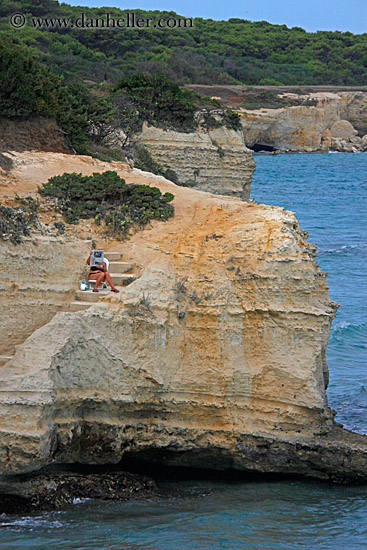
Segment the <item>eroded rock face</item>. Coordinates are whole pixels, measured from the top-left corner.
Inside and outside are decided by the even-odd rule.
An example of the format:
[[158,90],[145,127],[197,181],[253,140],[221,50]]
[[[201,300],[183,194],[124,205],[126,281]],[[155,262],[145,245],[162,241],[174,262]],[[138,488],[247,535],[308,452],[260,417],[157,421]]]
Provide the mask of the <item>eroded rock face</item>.
[[323,111],[314,107],[296,106],[287,108],[275,109],[243,110],[241,113],[241,119],[246,145],[252,147],[256,144],[265,145],[277,150],[303,151],[310,152],[320,148],[322,133],[325,127]]
[[78,282],[82,277],[81,258],[87,258],[90,247],[90,243],[74,239],[61,239],[39,235],[27,240],[20,245],[15,245],[7,241],[0,241],[0,253],[7,267],[2,270],[0,286],[2,313],[0,319],[1,338],[0,343],[0,356],[12,354],[15,346],[21,343],[39,327],[47,323],[59,311],[64,309],[73,298]]
[[[291,106],[278,109],[269,109],[265,108],[254,110],[243,109],[240,114],[246,145],[251,148],[255,145],[269,147],[275,150],[288,151],[301,151],[308,152],[334,150],[346,152],[365,151],[366,147],[360,138],[367,133],[367,94],[363,92],[320,92],[309,94],[308,99],[316,105]],[[330,132],[332,139],[328,138]]]
[[[164,224],[156,221],[124,243],[106,243],[105,249],[121,251],[123,259],[139,266],[142,276],[117,295],[109,296],[83,313],[59,313],[48,323],[34,332],[18,349],[13,359],[0,369],[0,463],[2,475],[32,472],[51,463],[75,463],[98,464],[118,463],[125,453],[165,464],[221,469],[231,468],[264,472],[297,473],[327,479],[367,481],[367,439],[336,427],[326,399],[327,367],[325,356],[330,326],[337,307],[329,298],[325,276],[314,261],[314,247],[306,241],[307,234],[299,228],[295,215],[280,208],[243,202],[237,198],[221,197],[173,185],[162,178],[123,167],[131,180],[156,186],[174,194],[175,216]],[[43,171],[88,164],[87,157],[79,158],[57,155],[48,164],[40,154]]]
[[162,190],[175,190],[176,215],[173,220],[138,233],[122,247],[124,260],[131,258],[143,268],[141,277],[117,296],[112,296],[83,313],[60,313],[26,340],[14,357],[1,371],[1,439],[0,450],[2,473],[28,472],[52,462],[117,463],[125,452],[167,452],[167,460],[188,465],[245,468],[254,463],[245,450],[251,441],[273,439],[287,443],[302,438],[320,437],[331,430],[333,425],[325,394],[326,348],[330,326],[336,307],[329,299],[325,277],[313,260],[314,250],[299,227],[294,214],[277,207],[251,204],[177,187],[156,178]]
[[340,103],[340,118],[348,120],[358,132],[360,136],[367,134],[367,93],[359,91],[357,92],[341,92],[340,95],[341,100]]
[[21,122],[16,118],[9,118],[4,116],[0,116],[0,151],[27,151],[30,147],[45,151],[62,152],[67,153],[68,149],[65,140],[65,135],[61,129],[54,120],[41,116],[34,116],[31,118],[21,120]]
[[330,129],[331,136],[334,137],[349,141],[350,139],[355,137],[358,132],[354,128],[350,122],[346,120],[339,120],[332,125]]
[[192,133],[186,133],[171,131],[167,131],[144,124],[142,131],[137,140],[149,150],[154,159],[166,167],[171,168],[177,173],[180,183],[202,190],[217,194],[237,196],[247,200],[250,196],[250,186],[255,165],[251,152],[245,145],[242,131],[237,131],[222,127],[213,129],[209,131],[202,129]]

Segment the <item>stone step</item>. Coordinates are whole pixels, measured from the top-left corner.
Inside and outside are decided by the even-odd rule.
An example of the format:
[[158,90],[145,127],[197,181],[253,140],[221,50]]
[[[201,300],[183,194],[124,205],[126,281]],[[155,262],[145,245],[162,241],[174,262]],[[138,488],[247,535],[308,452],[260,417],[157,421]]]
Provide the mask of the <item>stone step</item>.
[[110,274],[114,273],[118,273],[123,274],[121,273],[126,273],[132,270],[133,267],[131,263],[125,262],[120,262],[110,261],[109,265],[108,270]]
[[101,296],[105,296],[109,294],[111,292],[109,288],[106,290],[101,290],[100,289],[98,293],[94,293],[92,290],[82,291],[78,290],[76,293],[77,298],[81,301],[84,302],[94,302],[92,303],[98,302],[98,301]]
[[131,283],[131,282],[135,281],[136,277],[135,276],[131,274],[121,273],[111,273],[111,278],[114,284],[119,286],[124,285],[124,286]]
[[105,252],[104,255],[108,261],[119,261],[121,258],[121,253],[117,252]]
[[75,301],[70,303],[70,311],[74,311],[73,312],[87,309],[93,305],[93,303],[91,302],[79,301]]
[[[101,291],[108,290],[109,288],[106,282],[104,282],[98,285],[98,290]],[[87,281],[88,285],[88,290],[93,290],[95,283],[95,281]]]
[[3,365],[9,361],[13,358],[13,355],[0,355],[0,365]]

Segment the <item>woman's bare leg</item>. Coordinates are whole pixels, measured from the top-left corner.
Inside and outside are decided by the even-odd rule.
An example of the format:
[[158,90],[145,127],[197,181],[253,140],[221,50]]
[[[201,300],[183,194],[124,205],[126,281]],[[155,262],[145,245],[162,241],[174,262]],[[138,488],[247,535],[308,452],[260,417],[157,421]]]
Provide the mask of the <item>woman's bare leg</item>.
[[98,285],[105,281],[110,285],[112,291],[116,290],[116,288],[109,273],[107,272],[102,272],[100,273],[93,273],[89,276],[88,280],[91,281],[97,281],[95,282],[94,291],[98,290]]
[[116,287],[115,287],[110,275],[108,272],[105,272],[105,279],[110,286],[111,288],[111,290],[116,290]]
[[93,291],[96,292],[98,291],[98,287],[103,281],[105,277],[105,273],[101,272],[102,273],[97,273],[95,276],[94,274],[89,277],[89,281],[95,281],[95,283]]

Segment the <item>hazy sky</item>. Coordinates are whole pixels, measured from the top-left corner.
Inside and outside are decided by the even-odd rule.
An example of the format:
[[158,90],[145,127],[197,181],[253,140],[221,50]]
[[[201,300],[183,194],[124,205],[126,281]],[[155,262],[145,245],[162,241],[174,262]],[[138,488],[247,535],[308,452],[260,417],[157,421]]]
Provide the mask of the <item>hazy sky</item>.
[[216,0],[78,0],[65,0],[68,4],[93,7],[114,6],[124,9],[131,9],[138,8],[150,10],[172,10],[182,15],[203,17],[218,20],[236,17],[256,21],[264,20],[278,24],[285,24],[289,27],[299,26],[309,31],[324,30],[333,30],[350,31],[354,33],[362,33],[367,32],[367,0]]

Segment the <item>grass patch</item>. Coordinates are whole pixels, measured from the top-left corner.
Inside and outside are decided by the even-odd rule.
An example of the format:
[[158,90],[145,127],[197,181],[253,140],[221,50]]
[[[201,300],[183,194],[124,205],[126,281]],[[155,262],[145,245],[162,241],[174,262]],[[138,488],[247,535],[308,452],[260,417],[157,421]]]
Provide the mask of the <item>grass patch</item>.
[[[273,109],[302,105],[305,106],[317,106],[317,100],[313,98],[293,97],[279,97],[279,92],[276,90],[267,90],[255,91],[250,88],[247,91],[247,96],[241,104],[242,108],[252,110],[264,108]],[[302,94],[302,90],[298,90],[294,92],[297,93]]]

